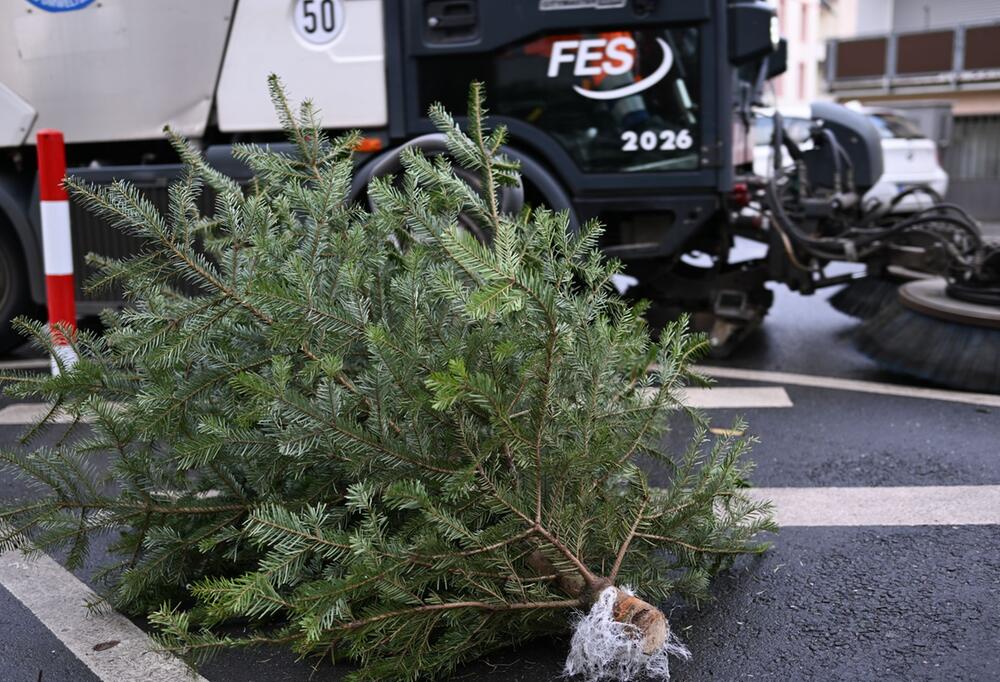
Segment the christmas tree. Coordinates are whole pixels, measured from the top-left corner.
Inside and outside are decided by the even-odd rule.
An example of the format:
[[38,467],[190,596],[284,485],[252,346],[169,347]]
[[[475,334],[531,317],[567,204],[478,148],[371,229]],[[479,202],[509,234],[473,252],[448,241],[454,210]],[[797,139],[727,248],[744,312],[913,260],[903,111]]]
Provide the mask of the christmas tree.
[[[767,507],[745,497],[745,440],[707,441],[702,427],[685,453],[665,452],[662,440],[702,341],[676,322],[652,342],[639,309],[617,297],[610,280],[620,269],[597,252],[598,224],[570,233],[565,215],[541,209],[504,214],[498,196],[519,182],[516,164],[501,155],[504,129],[484,130],[481,88],[473,86],[466,132],[439,106],[429,114],[447,140],[448,157],[406,152],[400,177],[375,180],[369,188],[372,210],[348,204],[356,135],[327,139],[308,101],[293,109],[276,78],[270,90],[294,154],[243,144],[235,152],[256,174],[248,189],[212,169],[185,140],[169,135],[186,168],[163,216],[134,186],[68,183],[76,200],[147,245],[140,253],[120,261],[95,259],[102,271],[93,286],[121,285],[129,305],[104,315],[105,334],[79,333],[73,341],[81,361],[56,376],[22,375],[6,379],[8,395],[50,401],[52,413],[24,435],[27,447],[0,455],[4,468],[28,479],[41,493],[29,501],[7,500],[0,516],[0,549],[66,547],[70,565],[82,563],[93,535],[113,533],[116,563],[102,572],[114,607],[150,617],[165,648],[197,658],[221,648],[279,642],[302,653],[358,663],[355,680],[444,676],[460,663],[541,635],[575,629],[566,671],[593,678],[667,674],[666,654],[681,651],[657,605],[674,594],[697,601],[706,597],[709,578],[741,553],[763,551],[754,535],[773,528]],[[75,420],[55,447],[31,447],[55,413]],[[639,464],[643,458],[666,464],[674,474],[667,488],[653,488]],[[36,322],[20,322],[39,344],[48,345],[47,331]],[[216,197],[211,217],[196,208],[204,191]],[[229,622],[250,623],[252,635],[225,634]],[[476,173],[481,182],[469,183],[452,166]]]

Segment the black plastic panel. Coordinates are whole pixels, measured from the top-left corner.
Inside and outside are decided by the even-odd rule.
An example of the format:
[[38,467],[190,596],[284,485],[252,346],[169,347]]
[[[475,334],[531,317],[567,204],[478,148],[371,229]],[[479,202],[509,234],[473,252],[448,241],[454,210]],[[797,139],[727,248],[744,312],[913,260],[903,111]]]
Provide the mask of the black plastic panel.
[[[93,253],[112,258],[125,258],[139,253],[143,247],[143,240],[127,234],[111,226],[81,206],[79,202],[73,200],[70,204],[75,280],[77,291],[77,301],[110,306],[117,305],[122,298],[121,291],[116,287],[85,294],[84,288],[95,273],[94,269],[86,263],[87,254]],[[182,167],[178,165],[158,165],[149,167],[137,166],[100,168],[72,168],[68,170],[68,175],[85,179],[98,184],[107,184],[117,179],[124,179],[133,184],[163,213],[167,213],[168,185],[180,177]],[[199,207],[204,215],[210,215],[214,208],[214,194],[206,187],[199,200]],[[185,283],[177,282],[178,289],[195,294],[195,289]]]
[[452,51],[464,53],[485,52],[539,34],[570,27],[599,30],[617,26],[665,23],[704,22],[711,16],[709,0],[653,0],[639,3],[629,0],[621,7],[595,8],[600,3],[579,2],[580,9],[541,9],[544,0],[481,0],[477,3],[480,26],[484,27],[475,38],[467,41],[450,44],[427,40],[427,19],[434,15],[440,0],[402,0],[404,10],[409,52],[413,55],[425,55]]

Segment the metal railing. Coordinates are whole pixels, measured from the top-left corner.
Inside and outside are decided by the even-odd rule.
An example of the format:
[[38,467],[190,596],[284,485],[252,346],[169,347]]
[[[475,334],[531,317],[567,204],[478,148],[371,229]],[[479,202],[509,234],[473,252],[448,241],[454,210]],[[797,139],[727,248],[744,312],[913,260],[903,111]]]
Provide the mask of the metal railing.
[[835,39],[827,41],[826,70],[827,86],[830,92],[841,93],[845,91],[884,91],[941,92],[959,90],[992,89],[1000,87],[1000,21],[987,24],[961,25],[954,28],[884,34],[846,39]]

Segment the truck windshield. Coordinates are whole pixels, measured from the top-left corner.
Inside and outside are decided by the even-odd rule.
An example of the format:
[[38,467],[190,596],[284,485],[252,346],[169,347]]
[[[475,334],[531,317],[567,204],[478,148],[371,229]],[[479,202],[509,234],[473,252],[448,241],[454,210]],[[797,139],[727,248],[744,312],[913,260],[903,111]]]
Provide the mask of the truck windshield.
[[700,98],[697,62],[699,34],[696,28],[644,28],[640,29],[548,35],[503,47],[494,53],[464,55],[457,66],[455,57],[422,59],[419,74],[420,98],[424,107],[437,100],[453,111],[464,111],[468,82],[479,79],[488,85],[488,106],[492,114],[519,119],[532,125],[554,138],[584,172],[658,172],[698,168]]

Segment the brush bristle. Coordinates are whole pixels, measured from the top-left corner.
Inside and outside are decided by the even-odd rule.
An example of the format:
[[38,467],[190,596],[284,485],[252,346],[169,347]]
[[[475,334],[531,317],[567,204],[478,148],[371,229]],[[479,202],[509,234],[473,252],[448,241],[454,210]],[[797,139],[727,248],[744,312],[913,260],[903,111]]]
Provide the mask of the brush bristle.
[[957,389],[996,393],[1000,392],[1000,329],[972,326],[947,321],[921,314],[905,307],[896,300],[888,303],[879,313],[860,325],[855,336],[858,348],[887,370]]
[[864,320],[871,318],[881,311],[886,305],[895,299],[899,282],[873,277],[865,277],[853,281],[845,286],[839,291],[828,299],[830,304],[838,311],[849,316]]

